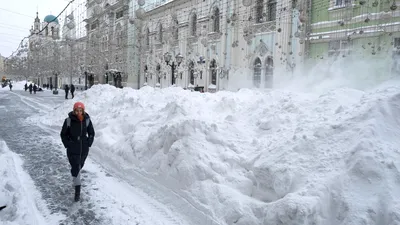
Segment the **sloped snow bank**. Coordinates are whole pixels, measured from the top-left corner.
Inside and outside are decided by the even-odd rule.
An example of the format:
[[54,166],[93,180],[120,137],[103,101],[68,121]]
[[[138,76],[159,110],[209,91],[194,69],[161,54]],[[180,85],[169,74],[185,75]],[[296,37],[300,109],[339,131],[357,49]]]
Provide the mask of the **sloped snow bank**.
[[0,141],[0,206],[5,206],[7,207],[0,211],[0,224],[4,225],[19,224],[54,224],[58,223],[59,215],[54,215],[50,216],[50,213],[45,204],[41,199],[39,192],[35,188],[33,182],[29,176],[22,168],[22,161],[19,156],[9,150],[5,142],[1,140]]
[[29,120],[59,127],[76,100],[84,102],[96,129],[96,139],[91,154],[106,158],[124,168],[134,167],[143,173],[172,189],[222,224],[282,224],[289,225],[314,224],[319,225],[400,224],[400,151],[400,82],[392,81],[375,88],[364,91],[343,87],[323,90],[319,89],[318,94],[278,90],[264,91],[243,89],[237,92],[219,92],[214,94],[185,91],[179,88],[155,89],[146,86],[140,90],[118,89],[108,85],[98,85],[85,92],[78,94],[73,102],[69,100],[46,116],[41,115]]

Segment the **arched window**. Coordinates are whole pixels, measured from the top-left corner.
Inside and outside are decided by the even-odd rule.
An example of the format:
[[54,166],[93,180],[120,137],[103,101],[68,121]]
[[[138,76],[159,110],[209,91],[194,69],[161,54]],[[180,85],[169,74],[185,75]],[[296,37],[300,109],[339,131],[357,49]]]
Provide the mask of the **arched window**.
[[192,61],[190,61],[189,66],[189,70],[190,82],[189,80],[190,84],[194,85],[195,80],[194,75],[194,62]]
[[265,65],[266,65],[265,72],[265,86],[268,87],[272,87],[273,81],[273,69],[274,71],[273,58],[271,57],[267,57]]
[[161,83],[161,68],[160,64],[157,64],[156,68],[157,74],[157,83]]
[[179,31],[178,33],[179,29],[179,23],[177,19],[174,19],[173,28],[173,38],[176,40],[180,39],[179,38]]
[[115,35],[116,47],[118,48],[122,46],[122,27],[120,23],[118,23],[116,27]]
[[163,30],[162,32],[163,28],[161,22],[159,25],[158,35],[158,39],[161,44],[163,41]]
[[264,8],[264,0],[257,0],[255,8],[255,19],[257,23],[261,23],[264,22],[264,13],[265,15]]
[[150,31],[148,27],[146,30],[146,46],[149,46],[150,44]]
[[253,83],[255,87],[259,88],[261,83],[261,62],[260,58],[257,57],[254,62],[254,66],[253,79]]
[[197,30],[197,17],[196,13],[192,13],[194,14],[191,17],[191,36],[196,36]]
[[212,20],[213,18],[213,32],[219,32],[220,30],[220,12],[218,7],[215,7],[213,11]]
[[148,80],[148,68],[146,64],[144,67],[145,83],[146,82],[147,84]]
[[91,48],[95,48],[95,35],[92,33],[90,36],[89,43],[90,41],[90,46]]
[[268,3],[268,21],[275,21],[276,19],[277,4],[276,0],[269,0]]
[[108,37],[106,34],[105,39],[105,51],[108,51],[108,47],[109,45],[108,41]]
[[211,80],[211,84],[216,85],[217,75],[217,64],[215,59],[214,59],[210,62],[210,66]]

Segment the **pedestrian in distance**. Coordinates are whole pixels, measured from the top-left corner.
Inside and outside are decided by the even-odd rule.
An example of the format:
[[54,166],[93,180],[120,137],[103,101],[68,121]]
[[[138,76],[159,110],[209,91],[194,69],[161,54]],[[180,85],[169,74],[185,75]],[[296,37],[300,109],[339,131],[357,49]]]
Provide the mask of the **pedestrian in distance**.
[[66,85],[64,86],[65,94],[65,99],[68,99],[68,95],[69,89],[68,85]]
[[64,146],[67,150],[67,155],[71,168],[71,174],[73,178],[73,184],[75,188],[75,193],[74,198],[75,202],[80,200],[81,184],[81,171],[83,167],[89,152],[89,149],[92,145],[94,140],[95,132],[89,114],[86,113],[84,104],[81,102],[76,102],[73,107],[73,111],[70,112],[64,122],[60,134],[62,142]]
[[74,97],[75,87],[72,83],[70,89],[70,90],[72,98],[73,100]]

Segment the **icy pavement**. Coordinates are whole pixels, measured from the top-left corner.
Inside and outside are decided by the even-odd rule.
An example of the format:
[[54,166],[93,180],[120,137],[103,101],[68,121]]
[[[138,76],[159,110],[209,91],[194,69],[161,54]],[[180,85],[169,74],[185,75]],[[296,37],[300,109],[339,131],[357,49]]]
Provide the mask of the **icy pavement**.
[[[62,95],[52,95],[49,91],[30,95],[28,92],[18,91],[10,92],[2,91],[0,99],[0,138],[4,140],[10,150],[20,155],[23,161],[23,168],[29,175],[46,204],[51,215],[59,215],[62,219],[57,223],[62,224],[126,224],[147,225],[167,224],[186,225],[193,224],[177,212],[161,203],[153,196],[162,196],[162,192],[151,196],[141,191],[139,187],[147,184],[135,185],[121,177],[114,177],[112,173],[105,170],[89,159],[82,172],[83,176],[82,199],[80,203],[73,203],[73,188],[69,170],[69,166],[64,149],[59,139],[59,130],[55,127],[40,127],[28,124],[24,119],[31,115],[43,112],[56,107],[65,100]],[[50,215],[43,215],[48,218]],[[207,222],[203,224],[213,224]]]

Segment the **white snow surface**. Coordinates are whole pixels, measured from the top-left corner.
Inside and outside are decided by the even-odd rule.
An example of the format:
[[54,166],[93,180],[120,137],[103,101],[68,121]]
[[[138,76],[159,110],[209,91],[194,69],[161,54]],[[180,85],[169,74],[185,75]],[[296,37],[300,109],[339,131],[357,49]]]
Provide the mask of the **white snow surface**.
[[95,141],[89,156],[106,168],[118,170],[132,169],[173,191],[220,224],[252,225],[256,224],[271,225],[341,225],[396,225],[400,223],[400,81],[396,78],[382,83],[380,74],[373,74],[374,79],[362,79],[368,76],[362,73],[369,68],[365,66],[353,75],[347,75],[341,70],[334,75],[320,68],[311,75],[295,78],[276,80],[280,89],[270,90],[241,89],[237,92],[221,91],[213,94],[193,92],[174,87],[162,89],[147,87],[137,90],[128,88],[118,89],[108,85],[96,85],[87,91],[77,94],[74,100],[66,100],[61,106],[29,120],[43,125],[60,127],[76,101],[82,101],[91,117],[96,133]]
[[0,206],[8,206],[0,211],[0,224],[4,225],[21,224],[56,224],[59,218],[58,215],[49,216],[50,214],[46,206],[45,202],[41,199],[41,195],[35,187],[32,180],[22,167],[22,159],[16,154],[10,151],[4,141],[0,140]]

